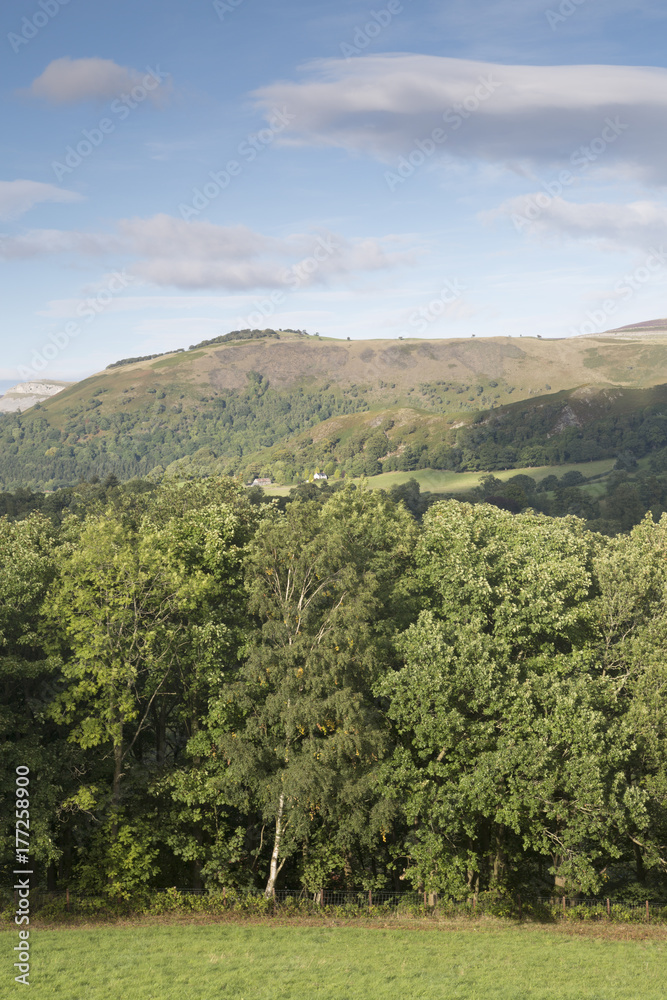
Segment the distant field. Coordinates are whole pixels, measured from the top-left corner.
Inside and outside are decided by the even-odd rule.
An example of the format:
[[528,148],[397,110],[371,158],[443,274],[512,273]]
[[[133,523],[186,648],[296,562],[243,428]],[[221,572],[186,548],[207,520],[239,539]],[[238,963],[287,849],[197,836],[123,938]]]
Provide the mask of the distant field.
[[[616,939],[607,939],[592,927],[572,934],[561,928],[472,923],[466,927],[397,929],[322,925],[316,926],[221,923],[200,925],[181,924],[95,927],[90,929],[36,929],[31,932],[31,996],[44,1000],[213,1000],[312,1000],[556,1000],[664,1000],[667,965],[664,932],[647,930],[646,938],[616,927]],[[11,982],[10,959],[6,958],[2,996],[14,996],[20,986]],[[6,932],[1,938],[6,947],[12,935]]]
[[[396,472],[386,473],[367,479],[368,484],[374,488],[388,489],[397,484],[401,484],[413,478],[419,482],[422,491],[449,493],[454,492],[466,492],[478,485],[483,476],[491,474],[503,481],[519,474],[526,474],[539,481],[549,475],[553,474],[559,477],[571,470],[578,470],[586,477],[605,475],[614,467],[614,458],[585,463],[538,467],[510,469],[491,473],[485,472],[456,473],[449,471],[427,469],[410,472]],[[294,486],[282,486],[278,484],[263,488],[267,494],[279,496],[288,494]],[[356,478],[355,483],[362,481]]]

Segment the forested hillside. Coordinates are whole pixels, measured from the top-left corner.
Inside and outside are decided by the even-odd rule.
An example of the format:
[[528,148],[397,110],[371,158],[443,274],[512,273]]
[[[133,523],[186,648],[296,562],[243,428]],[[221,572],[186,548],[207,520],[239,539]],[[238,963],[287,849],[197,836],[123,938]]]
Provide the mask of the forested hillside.
[[[69,509],[0,520],[0,671],[2,675],[3,817],[13,817],[16,767],[30,767],[31,844],[41,884],[126,898],[157,886],[417,888],[463,897],[482,891],[576,891],[645,899],[664,895],[667,860],[667,562],[667,520],[645,519],[629,533],[612,538],[590,531],[580,519],[503,511],[488,503],[436,502],[412,515],[398,496],[345,484],[332,488],[304,487],[298,498],[278,505],[224,478],[180,484],[118,486],[112,481],[80,489]],[[4,837],[5,874],[14,867],[13,838]]]
[[544,341],[532,337],[458,341],[332,341],[295,331],[238,331],[169,355],[126,359],[22,414],[0,414],[0,488],[54,489],[110,474],[121,480],[148,476],[158,480],[164,472],[184,478],[215,474],[236,475],[246,482],[260,475],[285,484],[298,483],[320,468],[330,476],[370,476],[394,470],[439,469],[467,471],[559,464],[630,455],[638,460],[667,445],[667,340],[661,336],[618,339],[607,337]]

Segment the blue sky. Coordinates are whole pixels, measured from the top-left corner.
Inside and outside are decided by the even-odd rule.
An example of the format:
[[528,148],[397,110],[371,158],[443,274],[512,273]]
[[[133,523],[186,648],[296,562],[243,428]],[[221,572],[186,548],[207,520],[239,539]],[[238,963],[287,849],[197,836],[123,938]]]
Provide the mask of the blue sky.
[[657,0],[559,0],[555,2],[484,0],[473,5],[425,0],[379,0],[373,7],[354,0],[312,3],[259,0],[137,0],[97,6],[78,0],[22,0],[2,8],[2,173],[0,177],[0,265],[5,272],[0,386],[31,377],[78,379],[122,357],[176,349],[239,327],[291,327],[343,338],[523,335],[570,336],[663,316],[667,266],[667,74],[664,55],[667,14]]

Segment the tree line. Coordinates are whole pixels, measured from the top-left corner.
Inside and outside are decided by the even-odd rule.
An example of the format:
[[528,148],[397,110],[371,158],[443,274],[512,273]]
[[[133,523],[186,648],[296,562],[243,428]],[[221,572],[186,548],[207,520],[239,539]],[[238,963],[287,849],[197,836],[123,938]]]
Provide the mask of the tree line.
[[[505,511],[489,503],[435,502],[414,517],[401,497],[348,485],[323,490],[312,485],[281,506],[222,477],[143,489],[100,483],[56,518],[37,509],[18,519],[0,518],[0,651],[3,814],[12,828],[15,768],[30,767],[31,850],[43,886],[130,897],[146,888],[174,885],[249,888],[417,888],[462,898],[482,891],[542,893],[552,890],[644,897],[665,894],[667,827],[667,518],[644,518],[630,533],[611,537],[588,530],[582,519]],[[13,867],[13,838],[6,836],[2,863],[7,879]]]

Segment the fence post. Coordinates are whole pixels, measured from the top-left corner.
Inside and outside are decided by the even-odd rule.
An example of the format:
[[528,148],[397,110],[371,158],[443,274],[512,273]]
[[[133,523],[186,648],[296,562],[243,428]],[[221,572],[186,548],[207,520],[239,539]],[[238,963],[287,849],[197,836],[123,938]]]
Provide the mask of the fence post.
[[369,911],[371,910],[372,906],[372,891],[370,888],[368,891],[368,903]]
[[320,907],[324,907],[324,892],[323,888],[320,889],[319,898],[319,903]]
[[562,898],[562,908],[564,915],[566,911],[566,897],[565,894]]
[[606,901],[607,913],[608,919],[610,919],[610,900],[608,897]]
[[650,901],[646,900],[646,919],[648,923],[650,919],[649,912],[649,902]]
[[522,906],[521,895],[519,892],[518,897],[518,906],[519,920],[523,919],[522,918]]

